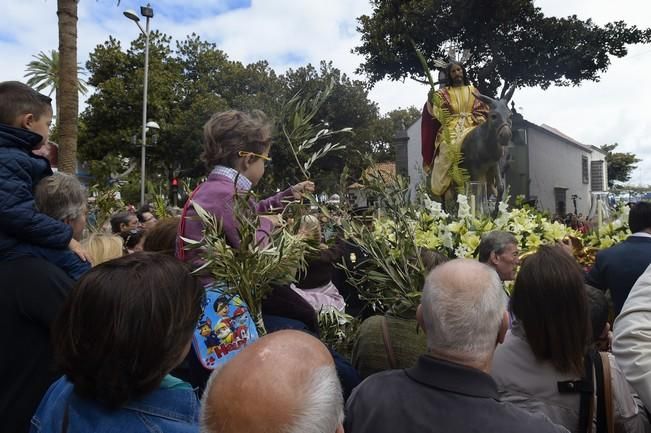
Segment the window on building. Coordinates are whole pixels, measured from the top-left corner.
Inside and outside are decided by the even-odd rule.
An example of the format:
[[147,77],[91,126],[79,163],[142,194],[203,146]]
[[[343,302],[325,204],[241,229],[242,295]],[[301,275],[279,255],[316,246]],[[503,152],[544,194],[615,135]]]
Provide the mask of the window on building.
[[567,188],[554,188],[555,206],[555,211],[557,216],[563,217],[566,215],[567,203]]
[[589,172],[588,157],[584,155],[582,157],[582,178],[583,184],[588,184],[590,180],[589,177]]
[[591,161],[591,191],[606,191],[606,186],[604,182],[604,161],[598,160],[600,161]]

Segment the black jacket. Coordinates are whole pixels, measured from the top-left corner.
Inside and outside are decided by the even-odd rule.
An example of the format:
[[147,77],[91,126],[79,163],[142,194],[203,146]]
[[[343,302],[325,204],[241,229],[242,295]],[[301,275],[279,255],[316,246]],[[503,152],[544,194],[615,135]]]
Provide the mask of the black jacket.
[[497,387],[492,378],[482,371],[423,355],[419,359],[415,367],[409,369],[388,371],[371,375],[354,390],[346,405],[345,433],[384,433],[407,432],[411,433],[486,432],[568,433],[565,429],[554,424],[544,415],[528,413],[510,404],[499,401]]
[[59,377],[53,365],[53,356],[50,341],[50,326],[63,304],[72,286],[72,282],[62,270],[42,259],[31,257],[24,257],[11,261],[0,262],[0,339],[2,346],[0,353],[0,429],[4,432],[28,432],[30,420],[44,394],[52,383]]

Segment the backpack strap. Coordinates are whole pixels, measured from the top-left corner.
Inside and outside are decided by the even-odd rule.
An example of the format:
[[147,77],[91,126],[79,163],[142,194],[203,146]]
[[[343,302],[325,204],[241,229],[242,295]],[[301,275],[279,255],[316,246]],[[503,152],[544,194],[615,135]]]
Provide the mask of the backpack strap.
[[599,403],[603,407],[603,411],[605,427],[605,431],[608,433],[614,433],[614,415],[613,406],[612,383],[610,364],[609,358],[607,352],[598,352],[598,356],[601,367],[601,373],[600,375],[602,379],[603,387],[598,387],[598,391]]
[[559,393],[579,393],[580,397],[579,416],[577,433],[590,433],[592,430],[592,421],[594,417],[594,396],[593,359],[589,354],[584,355],[584,370],[586,373],[583,379],[575,381],[569,381],[557,382],[558,389]]
[[187,217],[187,212],[195,195],[203,184],[202,182],[195,188],[189,196],[184,205],[183,208],[179,225],[177,238],[176,251],[176,256],[179,260],[183,261],[185,257],[184,241],[181,239],[185,234],[186,221]]
[[397,364],[395,355],[391,341],[388,326],[388,322],[386,316],[382,316],[382,320],[381,322],[383,341],[387,357],[389,364],[390,369],[397,369]]

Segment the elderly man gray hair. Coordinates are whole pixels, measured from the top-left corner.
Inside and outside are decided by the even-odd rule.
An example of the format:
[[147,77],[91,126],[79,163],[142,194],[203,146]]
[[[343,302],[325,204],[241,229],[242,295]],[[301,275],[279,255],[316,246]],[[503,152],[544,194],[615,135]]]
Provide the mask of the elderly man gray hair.
[[509,281],[515,279],[516,270],[519,263],[519,257],[518,242],[513,234],[505,231],[493,231],[487,233],[482,236],[479,247],[479,255],[478,260],[494,268],[502,281]]
[[427,336],[428,352],[422,355],[413,368],[391,370],[371,375],[354,390],[347,403],[345,429],[346,433],[443,432],[469,433],[479,431],[497,431],[504,433],[527,431],[528,433],[567,432],[553,424],[543,414],[531,414],[514,406],[500,403],[497,385],[489,374],[496,346],[504,340],[508,326],[508,315],[506,311],[506,299],[499,277],[492,268],[475,260],[457,259],[434,268],[426,279],[417,317]]
[[445,359],[457,360],[481,370],[489,369],[494,350],[499,340],[503,338],[509,321],[506,311],[507,299],[497,274],[488,267],[470,260],[457,259],[431,272],[426,280],[417,316],[426,333],[429,353],[433,356]]
[[300,331],[284,330],[264,336],[244,350],[221,368],[212,373],[203,396],[201,414],[201,432],[206,433],[343,433],[343,395],[332,357],[327,349],[319,340],[308,334]]

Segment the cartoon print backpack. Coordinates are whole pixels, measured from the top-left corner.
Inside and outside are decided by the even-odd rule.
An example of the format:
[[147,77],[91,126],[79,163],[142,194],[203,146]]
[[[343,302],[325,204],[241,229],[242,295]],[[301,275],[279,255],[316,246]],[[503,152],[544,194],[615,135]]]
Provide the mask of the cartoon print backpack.
[[[194,332],[192,344],[195,353],[204,367],[211,370],[216,368],[229,360],[248,344],[258,339],[257,329],[246,304],[238,295],[232,295],[225,283],[213,282],[204,286],[205,292],[205,297],[201,315]],[[187,210],[195,193],[199,188],[198,186],[189,197],[184,206],[179,227],[179,233],[185,236],[185,225]],[[184,260],[184,246],[180,236],[177,239],[177,257]]]
[[214,283],[205,287],[206,293],[201,315],[193,337],[193,347],[202,365],[207,369],[213,369],[229,360],[248,344],[258,339],[258,334],[253,320],[244,301],[238,295],[226,294],[227,285]]

